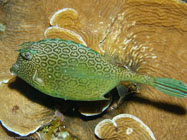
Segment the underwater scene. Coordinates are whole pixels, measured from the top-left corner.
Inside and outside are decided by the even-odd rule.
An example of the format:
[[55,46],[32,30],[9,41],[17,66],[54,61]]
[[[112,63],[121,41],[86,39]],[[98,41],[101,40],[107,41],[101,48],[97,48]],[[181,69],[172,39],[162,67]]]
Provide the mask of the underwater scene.
[[187,39],[187,0],[141,0],[0,0],[0,140],[113,140],[187,140]]

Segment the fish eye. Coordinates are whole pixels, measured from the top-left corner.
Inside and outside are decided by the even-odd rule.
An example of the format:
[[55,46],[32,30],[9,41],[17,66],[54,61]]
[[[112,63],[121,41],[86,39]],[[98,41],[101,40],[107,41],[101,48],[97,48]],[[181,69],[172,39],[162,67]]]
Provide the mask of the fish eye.
[[31,60],[33,55],[31,52],[25,52],[21,53],[21,55],[24,59],[29,60]]

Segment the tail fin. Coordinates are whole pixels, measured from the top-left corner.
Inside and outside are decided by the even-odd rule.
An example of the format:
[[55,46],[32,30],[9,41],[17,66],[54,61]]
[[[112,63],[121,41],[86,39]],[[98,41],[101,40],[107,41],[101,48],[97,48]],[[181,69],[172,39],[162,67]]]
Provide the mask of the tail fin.
[[183,82],[173,79],[168,78],[164,78],[154,77],[153,83],[151,85],[162,92],[166,94],[180,98],[187,96],[187,87]]

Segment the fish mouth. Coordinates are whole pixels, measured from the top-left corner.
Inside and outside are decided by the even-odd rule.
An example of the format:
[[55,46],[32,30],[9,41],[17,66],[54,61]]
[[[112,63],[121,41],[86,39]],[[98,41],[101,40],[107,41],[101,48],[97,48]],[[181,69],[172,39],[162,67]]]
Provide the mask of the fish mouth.
[[11,68],[10,67],[10,71],[12,75],[16,75],[16,73],[19,67],[17,64],[13,64]]

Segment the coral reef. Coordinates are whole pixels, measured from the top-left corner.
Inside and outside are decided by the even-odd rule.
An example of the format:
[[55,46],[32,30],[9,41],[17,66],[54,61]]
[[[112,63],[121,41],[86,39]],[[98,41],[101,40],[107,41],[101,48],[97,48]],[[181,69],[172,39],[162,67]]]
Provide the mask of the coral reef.
[[[187,4],[180,0],[154,0],[150,1],[144,0],[96,0],[92,1],[88,0],[46,0],[36,1],[38,0],[26,1],[5,0],[0,2],[0,22],[6,29],[1,28],[0,37],[0,76],[1,90],[0,95],[3,108],[0,113],[2,123],[12,128],[11,130],[16,127],[21,129],[25,122],[13,120],[15,115],[21,116],[27,113],[33,116],[29,119],[25,117],[28,123],[36,130],[37,126],[46,125],[51,120],[54,113],[54,108],[48,105],[54,105],[54,101],[63,109],[59,110],[64,114],[64,126],[66,126],[66,131],[79,139],[86,140],[96,140],[94,133],[94,129],[97,123],[105,119],[110,119],[119,114],[126,113],[136,116],[149,126],[157,139],[162,139],[166,140],[177,139],[185,140],[187,131],[186,120],[187,116],[186,111],[187,106],[186,99],[178,99],[162,94],[155,90],[142,87],[139,95],[125,97],[125,102],[115,109],[109,108],[106,113],[92,118],[82,116],[75,110],[78,103],[69,101],[61,101],[43,96],[18,78],[14,84],[14,88],[9,87],[6,81],[13,78],[10,74],[9,69],[16,60],[18,53],[13,50],[19,49],[18,45],[28,41],[37,41],[49,37],[47,33],[62,32],[66,34],[66,37],[86,44],[91,48],[103,54],[105,53],[107,58],[115,63],[119,62],[122,66],[135,72],[150,74],[154,76],[171,77],[186,82],[187,72],[187,51],[186,47],[187,29]],[[64,14],[63,18],[67,17],[66,24],[61,24],[57,26],[55,20],[50,21],[55,12],[65,8],[71,8]],[[0,126],[0,137],[11,137],[13,140],[15,135],[11,134],[5,129]],[[33,95],[34,97],[30,98],[26,95]],[[68,18],[69,14],[75,18]],[[45,32],[50,25],[53,26]],[[53,38],[58,34],[54,33]],[[28,110],[28,106],[33,108]],[[64,29],[57,30],[59,27]],[[116,94],[115,89],[112,93]],[[24,132],[24,135],[29,134]],[[15,94],[14,96],[7,96]]]

